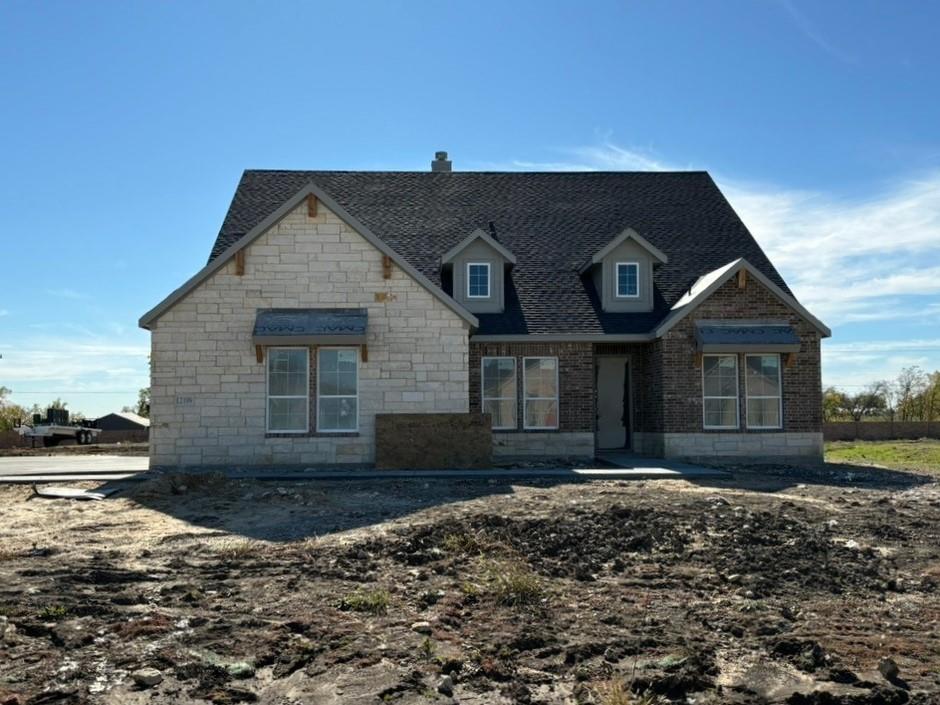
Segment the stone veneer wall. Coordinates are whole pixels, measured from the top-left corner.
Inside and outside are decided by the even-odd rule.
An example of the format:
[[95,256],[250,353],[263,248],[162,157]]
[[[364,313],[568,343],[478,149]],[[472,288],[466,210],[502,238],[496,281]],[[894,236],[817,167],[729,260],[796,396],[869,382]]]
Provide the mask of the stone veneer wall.
[[[517,431],[493,431],[493,455],[500,457],[594,457],[594,421],[595,411],[593,346],[589,343],[471,343],[469,357],[469,392],[471,413],[481,413],[481,358],[491,356],[516,357],[517,387]],[[523,431],[523,386],[522,359],[531,356],[557,357],[559,361],[559,429],[547,431]]]
[[[660,380],[657,392],[661,412],[638,438],[637,448],[640,452],[675,457],[759,457],[798,456],[818,458],[822,456],[822,427],[820,337],[818,331],[750,276],[744,289],[738,287],[736,278],[732,278],[663,337],[651,344],[651,378]],[[739,402],[741,425],[740,432],[704,431],[702,412],[702,370],[696,359],[695,321],[704,320],[785,320],[792,326],[802,341],[793,366],[782,366],[783,404],[783,429],[771,431],[749,431],[746,426],[746,405],[743,356],[739,357]]]
[[[468,324],[396,266],[387,280],[383,278],[382,254],[320,202],[317,217],[309,217],[304,203],[246,248],[245,274],[237,277],[232,260],[164,314],[152,325],[151,465],[162,466],[371,463],[374,459],[374,419],[377,412],[394,413],[468,412]],[[266,365],[256,361],[251,335],[257,308],[360,307],[368,309],[368,361],[360,362],[360,432],[350,436],[308,434],[276,437],[266,434]]]

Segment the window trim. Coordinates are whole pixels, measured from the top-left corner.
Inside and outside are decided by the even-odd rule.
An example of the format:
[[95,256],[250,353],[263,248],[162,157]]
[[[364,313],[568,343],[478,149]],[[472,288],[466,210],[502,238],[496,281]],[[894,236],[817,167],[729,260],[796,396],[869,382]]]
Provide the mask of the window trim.
[[[487,299],[491,298],[492,283],[491,262],[466,262],[466,294],[468,299]],[[478,295],[471,294],[470,287],[471,283],[470,272],[470,268],[475,266],[481,266],[486,268],[487,278],[487,293],[484,295]]]
[[[358,433],[360,426],[360,375],[361,361],[360,348],[353,346],[318,346],[317,351],[316,410],[316,433],[321,434],[339,434]],[[356,358],[356,407],[355,427],[339,429],[321,429],[321,422],[320,403],[321,398],[330,399],[338,398],[342,399],[354,397],[351,395],[322,395],[320,379],[322,367],[320,360],[320,355],[323,350],[354,351]]]
[[[720,354],[706,354],[702,356],[701,374],[702,390],[702,415],[703,429],[708,430],[739,430],[741,426],[740,409],[740,386],[739,355],[735,353],[724,353]],[[733,397],[729,396],[705,395],[705,360],[709,358],[721,358],[728,357],[735,359],[735,393]],[[734,425],[711,425],[707,424],[706,404],[705,403],[706,399],[731,399],[732,397],[735,402],[736,420]]]
[[[748,429],[761,430],[781,430],[783,427],[783,403],[782,359],[780,353],[747,353],[745,356],[745,367],[744,371],[745,385],[745,423]],[[748,391],[748,386],[747,359],[753,357],[777,357],[777,377],[779,394],[774,396],[759,395],[751,397]],[[770,426],[751,426],[748,419],[748,409],[751,398],[756,399],[777,399],[779,424]]]
[[509,397],[487,397],[485,393],[485,373],[484,375],[485,363],[488,360],[511,360],[513,364],[513,372],[514,394],[512,398],[514,409],[515,422],[511,425],[505,426],[500,426],[492,425],[490,430],[514,430],[518,428],[518,381],[517,358],[512,356],[482,356],[480,366],[480,386],[481,412],[485,414],[485,405],[486,401],[504,401],[509,399]]
[[[310,423],[310,348],[306,346],[274,346],[266,348],[265,361],[265,411],[266,421],[265,425],[266,433],[299,435],[309,433]],[[270,391],[270,375],[271,353],[282,350],[302,350],[306,354],[305,377],[305,393],[302,397],[298,395],[281,395],[271,396]],[[271,398],[280,399],[295,399],[304,398],[305,420],[303,429],[285,430],[271,428],[270,402]]]
[[[523,378],[522,405],[522,422],[524,430],[558,430],[560,423],[560,389],[559,380],[560,364],[558,356],[539,355],[541,356],[523,356],[522,361]],[[535,360],[546,359],[551,359],[555,361],[555,383],[556,393],[554,397],[528,397],[526,392],[527,386],[526,361],[531,359]],[[527,422],[526,406],[529,401],[539,401],[541,400],[554,400],[556,403],[557,414],[556,415],[556,424],[553,426],[530,426]]]
[[[640,298],[640,263],[637,261],[620,261],[615,263],[614,270],[614,294],[616,299],[636,299]],[[636,271],[636,294],[621,294],[619,287],[619,271],[621,266],[625,267],[630,266],[634,267]]]

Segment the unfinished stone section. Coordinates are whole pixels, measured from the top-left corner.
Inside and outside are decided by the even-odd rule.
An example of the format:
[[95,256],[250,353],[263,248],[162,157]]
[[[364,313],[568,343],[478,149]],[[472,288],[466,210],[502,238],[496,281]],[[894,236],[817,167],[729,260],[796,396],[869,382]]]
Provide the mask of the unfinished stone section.
[[[393,265],[390,278],[383,278],[383,255],[322,203],[312,218],[303,203],[245,249],[245,274],[238,277],[234,258],[152,323],[151,465],[156,466],[365,464],[374,462],[375,413],[468,412],[468,324],[406,273]],[[352,434],[307,434],[276,437],[266,434],[266,364],[258,362],[251,338],[257,309],[354,307],[368,309],[368,360],[359,362],[359,432]],[[316,389],[311,388],[311,404],[316,404]]]
[[376,414],[376,469],[478,469],[491,467],[492,447],[489,415],[480,414],[380,414]]
[[[743,459],[774,462],[783,459],[822,459],[823,449],[821,395],[820,335],[817,329],[782,302],[751,276],[742,290],[733,278],[723,285],[694,311],[652,345],[649,360],[651,376],[660,382],[649,392],[655,397],[649,409],[653,414],[643,431],[634,435],[637,451],[651,455],[707,461]],[[700,320],[781,320],[791,325],[800,338],[801,346],[792,363],[782,365],[782,385],[783,427],[779,430],[748,430],[745,423],[746,401],[743,354],[739,358],[739,406],[741,418],[740,431],[703,431],[702,369],[696,355],[695,322]]]

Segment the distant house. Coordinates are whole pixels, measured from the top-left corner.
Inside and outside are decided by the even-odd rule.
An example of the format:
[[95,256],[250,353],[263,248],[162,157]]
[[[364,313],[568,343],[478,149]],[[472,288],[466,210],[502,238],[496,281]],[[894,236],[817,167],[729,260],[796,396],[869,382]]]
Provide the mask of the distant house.
[[147,431],[150,427],[150,420],[132,412],[114,412],[101,417],[96,420],[96,427],[104,431]]
[[426,172],[245,171],[205,267],[140,320],[152,334],[152,464],[161,465],[374,463],[377,414],[486,413],[491,419],[493,456],[593,456],[597,450],[628,448],[644,454],[684,458],[822,458],[820,343],[831,331],[800,304],[707,172],[538,173],[453,172],[443,152]]

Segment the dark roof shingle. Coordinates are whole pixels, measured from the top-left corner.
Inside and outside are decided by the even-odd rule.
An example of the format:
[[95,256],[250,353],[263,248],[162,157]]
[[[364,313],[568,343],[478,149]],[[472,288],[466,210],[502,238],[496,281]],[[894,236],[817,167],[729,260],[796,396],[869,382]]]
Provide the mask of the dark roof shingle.
[[[432,282],[441,286],[440,256],[477,229],[494,224],[499,241],[518,257],[509,277],[505,314],[479,314],[480,334],[553,334],[644,333],[653,329],[696,278],[742,256],[787,293],[791,292],[707,172],[366,172],[249,170],[243,174],[210,256],[211,261],[309,183],[313,181]],[[583,262],[629,226],[669,256],[668,263],[655,268],[655,309],[649,313],[604,313],[590,279],[577,273]]]

